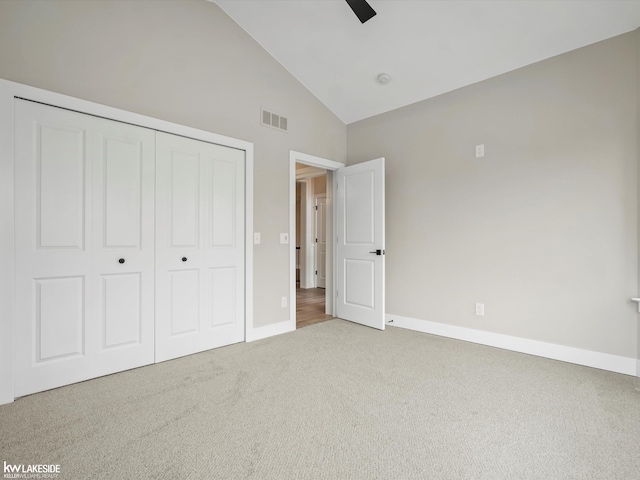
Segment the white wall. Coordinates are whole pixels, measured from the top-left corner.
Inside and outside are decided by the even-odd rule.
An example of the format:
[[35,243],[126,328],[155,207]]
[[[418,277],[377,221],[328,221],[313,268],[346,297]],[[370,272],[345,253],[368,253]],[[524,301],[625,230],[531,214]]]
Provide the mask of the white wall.
[[[348,164],[352,164],[380,156],[387,157],[387,184],[387,313],[567,346],[634,359],[638,354],[638,312],[629,299],[638,293],[638,204],[637,33],[625,34],[444,95],[348,125]],[[474,146],[485,143],[486,157],[476,160]],[[475,302],[485,303],[486,317],[475,316]]]
[[[262,233],[262,244],[254,247],[254,326],[259,327],[289,320],[289,310],[280,306],[280,298],[289,294],[289,266],[288,245],[279,245],[279,232],[288,232],[288,162],[291,149],[341,161],[346,158],[346,126],[338,119],[221,10],[215,4],[204,1],[126,1],[2,0],[0,4],[0,78],[38,87],[153,117],[253,142],[255,152],[254,229]],[[285,133],[260,125],[261,106],[288,117],[289,132]]]

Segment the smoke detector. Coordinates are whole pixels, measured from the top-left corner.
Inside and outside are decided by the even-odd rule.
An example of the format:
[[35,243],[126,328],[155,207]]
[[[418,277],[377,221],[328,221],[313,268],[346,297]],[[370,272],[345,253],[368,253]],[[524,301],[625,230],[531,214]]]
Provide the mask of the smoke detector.
[[384,85],[388,84],[391,80],[391,76],[389,74],[385,73],[381,73],[377,76],[377,80],[379,84]]

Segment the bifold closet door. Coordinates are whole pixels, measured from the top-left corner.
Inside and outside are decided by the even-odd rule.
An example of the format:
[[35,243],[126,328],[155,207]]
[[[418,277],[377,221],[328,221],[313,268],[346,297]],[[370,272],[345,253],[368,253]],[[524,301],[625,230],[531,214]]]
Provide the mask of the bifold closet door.
[[15,312],[15,395],[20,396],[151,363],[154,359],[154,182],[155,132],[146,129],[22,100],[15,100]]
[[159,132],[156,138],[156,362],[244,341],[244,151]]

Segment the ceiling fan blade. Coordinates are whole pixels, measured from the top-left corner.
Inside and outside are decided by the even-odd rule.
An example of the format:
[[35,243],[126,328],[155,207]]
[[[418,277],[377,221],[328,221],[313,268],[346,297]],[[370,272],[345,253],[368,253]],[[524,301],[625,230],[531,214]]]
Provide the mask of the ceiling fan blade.
[[359,19],[363,24],[374,16],[376,15],[376,13],[366,0],[345,0]]

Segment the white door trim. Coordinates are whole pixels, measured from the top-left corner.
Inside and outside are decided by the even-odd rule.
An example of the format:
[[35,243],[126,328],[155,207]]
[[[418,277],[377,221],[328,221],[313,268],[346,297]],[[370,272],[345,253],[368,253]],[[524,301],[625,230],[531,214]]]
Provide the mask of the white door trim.
[[[318,214],[319,216],[318,203],[319,199],[325,199],[325,203],[327,197],[326,193],[316,194],[314,192],[313,213],[313,224],[315,241],[314,244],[314,266],[314,287],[318,289],[318,276],[317,272],[320,270],[319,267],[318,259],[320,251],[318,237],[319,239],[318,230]],[[325,243],[328,239],[326,237],[326,221],[324,226],[323,224],[323,228],[325,231]],[[325,272],[326,270],[326,263],[325,265]],[[321,287],[326,289],[326,284],[325,287]],[[326,256],[326,250],[325,253]]]
[[[254,149],[253,143],[169,122],[84,100],[5,80],[0,78],[0,230],[2,234],[0,238],[0,405],[14,401],[14,201],[14,98],[18,97],[148,128],[239,149],[245,151],[245,334],[245,338],[251,338],[254,329],[253,320],[253,166]],[[294,179],[294,202],[295,200],[295,177]]]
[[[311,178],[305,178],[302,182],[304,195],[301,194],[301,203],[300,234],[301,238],[300,245],[301,272],[300,283],[300,288],[308,289],[315,287],[314,263],[315,251],[315,245],[310,241],[314,234],[313,224],[311,220],[313,208],[313,191],[314,184]],[[299,179],[298,171],[296,173],[297,179]]]
[[[344,168],[345,164],[343,163],[307,154],[291,150],[290,154],[289,177],[289,239],[295,239],[295,231],[296,185],[296,163],[302,163],[311,166],[322,168],[327,170],[327,194],[330,188],[333,193],[333,175],[329,174],[339,168]],[[290,274],[290,308],[289,319],[287,323],[287,331],[291,331],[296,329],[296,282],[295,259],[295,241],[290,241],[290,250],[289,266]],[[331,300],[335,297],[335,268],[332,268],[332,272],[328,272],[327,281],[326,292],[331,292],[331,296],[327,295],[327,303],[330,303],[331,311],[336,307]],[[332,219],[326,223],[331,222],[331,235],[332,240],[327,242],[327,249],[331,248],[331,256],[334,257],[333,252],[335,252],[335,239],[333,233],[335,230],[335,215],[332,215]],[[330,210],[334,211],[334,203],[332,198],[331,201]]]

